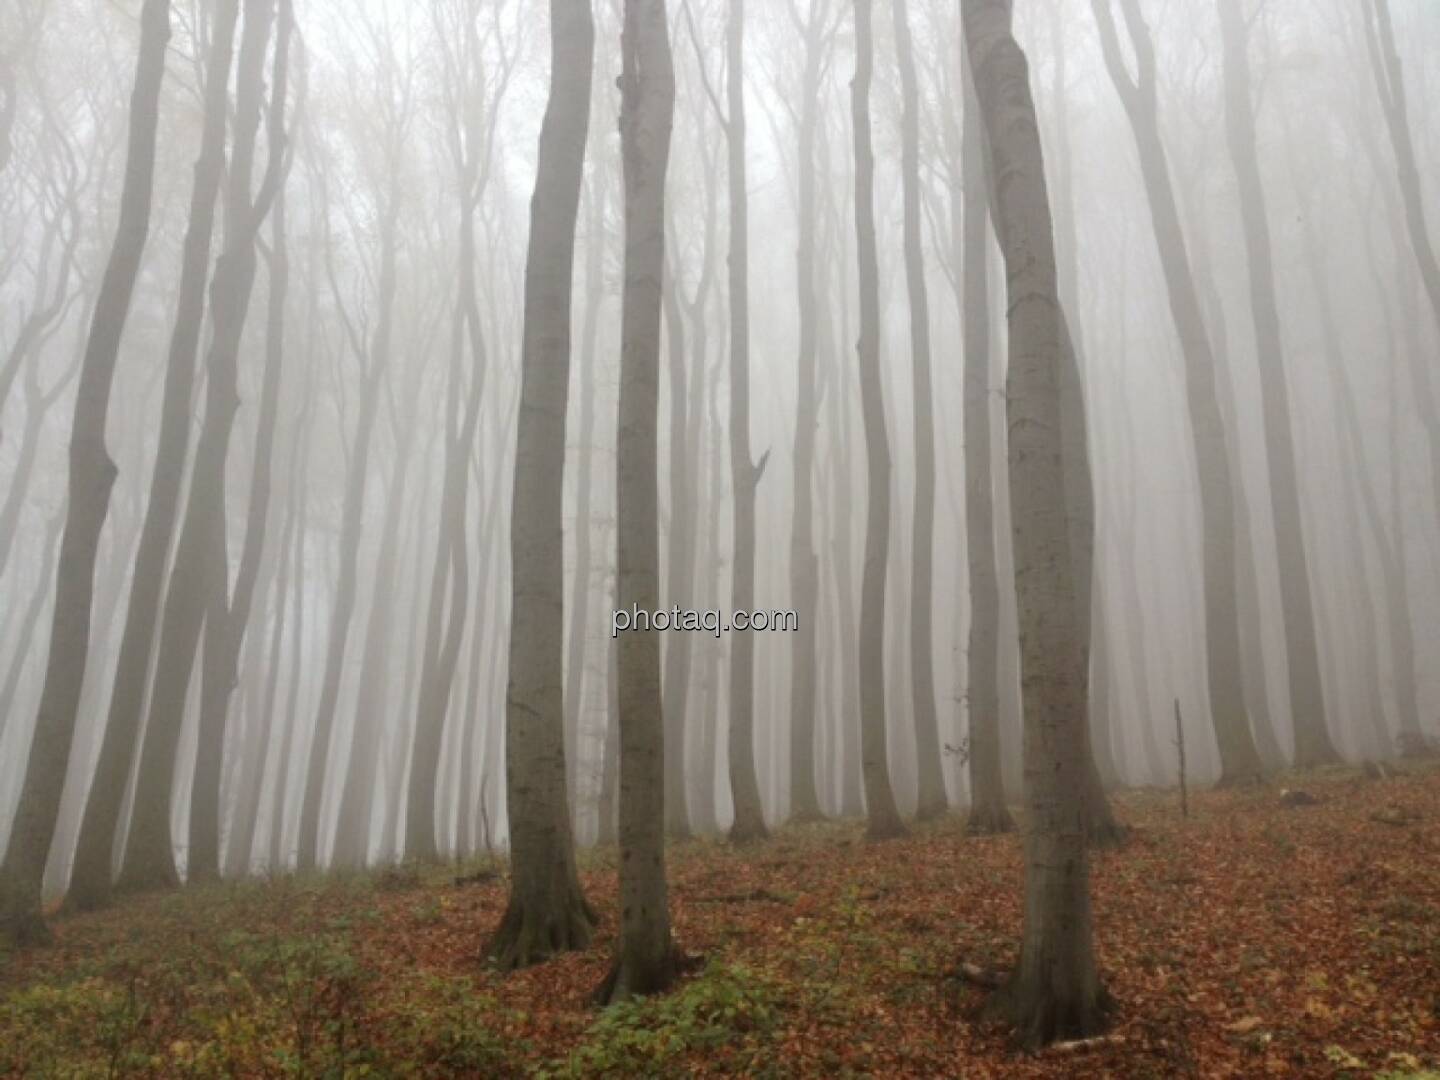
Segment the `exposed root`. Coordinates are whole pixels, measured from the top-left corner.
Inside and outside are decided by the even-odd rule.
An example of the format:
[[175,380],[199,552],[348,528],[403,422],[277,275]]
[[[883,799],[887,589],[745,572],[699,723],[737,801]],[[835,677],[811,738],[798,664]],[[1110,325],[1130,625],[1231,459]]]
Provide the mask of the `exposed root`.
[[1002,803],[984,805],[978,804],[972,807],[966,825],[966,832],[973,836],[1001,835],[1015,831],[1015,823],[1007,808]]
[[576,888],[565,899],[550,903],[525,903],[512,891],[509,903],[499,926],[485,947],[484,954],[501,970],[510,971],[538,964],[561,952],[582,950],[590,944],[596,920],[595,912]]
[[1025,986],[1018,977],[1011,977],[992,996],[984,1008],[985,1016],[1005,1022],[1013,1031],[1016,1042],[1020,1047],[1033,1052],[1058,1044],[1088,1042],[1103,1034],[1112,1005],[1109,995],[1100,987],[1094,995],[1061,996],[1048,986]]

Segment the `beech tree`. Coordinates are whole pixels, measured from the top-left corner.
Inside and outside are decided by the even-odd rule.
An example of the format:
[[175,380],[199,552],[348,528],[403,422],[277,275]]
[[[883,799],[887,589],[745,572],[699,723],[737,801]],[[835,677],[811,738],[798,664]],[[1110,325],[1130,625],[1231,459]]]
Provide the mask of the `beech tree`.
[[511,546],[513,563],[512,627],[506,712],[506,772],[512,846],[512,881],[507,911],[487,950],[505,967],[529,965],[557,951],[584,947],[589,941],[595,917],[578,883],[566,790],[563,678],[563,481],[571,344],[571,315],[575,238],[588,133],[595,33],[589,0],[551,0],[551,91],[542,128],[526,278],[525,328]]
[[18,807],[0,874],[0,935],[20,944],[49,937],[41,912],[41,886],[60,807],[63,781],[73,738],[89,649],[97,551],[118,469],[106,450],[105,433],[116,362],[149,232],[152,206],[160,93],[171,29],[169,0],[147,0],[141,10],[141,37],[129,110],[129,132],[119,220],[91,322],[79,379],[70,444],[67,517],[62,535],[46,675]]
[[1090,758],[1085,720],[1087,696],[1074,565],[1070,557],[1062,439],[1062,383],[1069,341],[1060,300],[1049,195],[1027,62],[1012,34],[1010,0],[962,0],[964,31],[993,168],[995,221],[1008,273],[1010,360],[1006,396],[1010,437],[1009,466],[1020,624],[1027,807],[1032,818],[1026,836],[1025,921],[1020,956],[1014,972],[991,1003],[991,1009],[1014,1025],[1022,1042],[1034,1048],[1060,1039],[1092,1036],[1103,1024],[1107,1003],[1095,964],[1090,908],[1085,787]]

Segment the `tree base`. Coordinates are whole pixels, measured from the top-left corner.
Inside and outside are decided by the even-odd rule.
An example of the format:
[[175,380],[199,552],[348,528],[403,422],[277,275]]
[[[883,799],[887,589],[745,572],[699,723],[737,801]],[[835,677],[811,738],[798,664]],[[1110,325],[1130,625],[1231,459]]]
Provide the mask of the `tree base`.
[[761,842],[769,838],[770,833],[764,822],[746,818],[737,818],[728,833],[727,839],[732,845],[739,846]]
[[511,971],[541,963],[559,953],[582,950],[589,946],[597,920],[596,914],[577,886],[562,890],[549,901],[525,903],[512,888],[510,899],[500,925],[485,946],[484,954],[502,971]]
[[908,835],[909,831],[902,820],[897,816],[887,815],[879,818],[871,817],[868,821],[865,836],[868,841],[881,841],[904,838]]
[[0,944],[16,949],[45,946],[54,942],[54,936],[40,911],[17,905],[14,910],[0,912]]
[[1227,773],[1223,773],[1214,786],[1214,790],[1220,791],[1250,786],[1257,786],[1266,782],[1266,772],[1258,765],[1249,769],[1232,771]]
[[817,808],[804,808],[793,811],[786,824],[793,826],[801,826],[819,824],[829,820],[823,811]]
[[922,802],[917,809],[916,822],[927,822],[942,819],[949,813],[949,804],[941,798],[933,801]]
[[972,808],[967,820],[966,827],[967,834],[974,836],[1000,835],[1015,831],[1015,822],[1008,810],[1003,804],[988,806],[977,805]]
[[664,992],[672,987],[679,977],[698,965],[699,958],[685,955],[670,940],[659,958],[650,963],[641,963],[625,956],[623,951],[614,961],[605,978],[591,996],[592,1003],[601,1008]]
[[118,895],[129,895],[177,890],[180,886],[180,881],[172,863],[167,867],[157,866],[153,867],[141,866],[122,868],[121,874],[114,887],[114,893]]
[[107,868],[104,883],[92,879],[90,875],[73,874],[64,899],[62,910],[69,913],[83,913],[101,910],[110,906],[113,902],[113,889],[109,880]]
[[1030,1051],[1038,1050],[1057,1042],[1091,1038],[1104,1032],[1113,1003],[1104,987],[1096,987],[1093,993],[1062,995],[1051,985],[1037,981],[1035,985],[1026,985],[1017,974],[994,992],[984,1006],[983,1016],[1003,1022],[1011,1028],[1018,1046]]

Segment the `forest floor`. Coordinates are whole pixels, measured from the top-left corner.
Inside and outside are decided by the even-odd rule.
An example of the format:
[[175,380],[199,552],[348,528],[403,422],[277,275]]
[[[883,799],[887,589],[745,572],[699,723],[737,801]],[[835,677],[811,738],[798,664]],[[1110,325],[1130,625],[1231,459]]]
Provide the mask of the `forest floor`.
[[1342,769],[1285,781],[1317,796],[1318,805],[1284,806],[1279,785],[1192,795],[1189,819],[1182,819],[1175,793],[1127,792],[1114,800],[1133,833],[1125,847],[1094,857],[1094,909],[1101,974],[1116,1003],[1108,1039],[1026,1055],[976,1014],[985,992],[955,977],[961,962],[997,969],[1013,961],[1020,923],[1022,865],[1017,837],[967,838],[959,816],[915,829],[907,840],[867,844],[855,822],[793,828],[745,850],[700,841],[672,847],[670,896],[678,942],[704,960],[673,994],[599,1013],[586,1000],[606,968],[616,928],[614,854],[585,855],[583,881],[602,918],[593,948],[511,976],[486,969],[477,952],[505,905],[505,880],[482,864],[312,880],[285,878],[134,899],[107,913],[55,919],[56,945],[0,961],[0,1075],[323,1076],[647,1076],[737,1074],[768,1076],[1287,1076],[1418,1077],[1440,1064],[1440,770],[1411,767],[1402,777],[1375,781]]

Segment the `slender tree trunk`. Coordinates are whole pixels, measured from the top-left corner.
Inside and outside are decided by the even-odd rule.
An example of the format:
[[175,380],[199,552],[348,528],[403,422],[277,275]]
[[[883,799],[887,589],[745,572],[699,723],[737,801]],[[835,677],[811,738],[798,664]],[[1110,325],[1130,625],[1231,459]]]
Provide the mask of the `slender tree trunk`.
[[96,557],[117,471],[104,443],[115,364],[149,232],[160,94],[170,33],[169,0],[146,0],[140,14],[140,44],[130,105],[127,156],[117,227],[89,331],[76,400],[69,455],[69,503],[60,553],[46,673],[22,788],[0,877],[0,936],[20,945],[49,937],[41,913],[42,880],[56,826],[89,651]]
[[[226,617],[228,579],[226,552],[226,462],[238,397],[238,352],[256,269],[255,238],[279,179],[283,146],[273,146],[260,201],[252,196],[253,164],[262,106],[264,62],[274,14],[274,0],[246,0],[241,44],[237,61],[236,129],[227,196],[226,248],[217,260],[211,291],[213,334],[209,351],[205,419],[197,444],[190,489],[160,626],[159,653],[166,661],[157,667],[137,778],[135,808],[117,885],[128,891],[171,887],[178,883],[170,808],[175,794],[175,765],[200,636],[205,620]],[[213,740],[217,753],[224,731],[201,732],[200,741]],[[277,93],[283,93],[283,61],[277,65]]]
[[[284,308],[289,279],[289,259],[286,247],[284,187],[293,158],[284,151],[285,90],[288,84],[288,57],[293,24],[291,0],[279,0],[279,24],[276,40],[275,96],[270,105],[270,153],[279,159],[274,204],[272,262],[266,326],[265,360],[245,534],[232,598],[226,604],[227,563],[219,560],[212,572],[217,581],[218,618],[206,620],[199,737],[190,818],[190,840],[186,879],[190,881],[220,876],[221,776],[226,728],[232,694],[239,682],[239,664],[265,555],[273,486],[272,471],[284,354]],[[236,327],[234,348],[238,358],[240,327]],[[252,251],[251,284],[255,272]]]
[[1155,54],[1136,0],[1119,0],[1138,62],[1138,75],[1132,79],[1126,67],[1109,0],[1092,0],[1107,67],[1134,132],[1172,314],[1184,356],[1187,403],[1199,481],[1203,546],[1207,680],[1212,718],[1222,763],[1221,784],[1241,783],[1260,775],[1263,769],[1245,713],[1239,644],[1239,622],[1235,583],[1234,493],[1229,463],[1231,452],[1221,414],[1216,387],[1216,361],[1204,321],[1159,127]]
[[290,764],[299,716],[300,694],[304,675],[305,601],[306,562],[305,558],[308,498],[307,480],[309,455],[307,447],[300,457],[300,463],[293,482],[299,492],[294,513],[295,524],[291,560],[293,565],[292,600],[295,614],[290,629],[291,657],[291,673],[284,710],[285,725],[277,756],[277,774],[272,794],[271,825],[268,843],[268,871],[277,873],[290,862],[285,845],[286,808],[288,804]]
[[[659,603],[657,427],[661,298],[664,258],[664,205],[674,108],[675,84],[664,0],[624,0],[620,130],[625,179],[626,238],[617,460],[617,607],[654,611]],[[620,936],[614,964],[595,996],[604,1004],[664,991],[676,978],[678,954],[671,936],[664,854],[664,730],[661,705],[659,640],[653,632],[624,634],[618,641],[620,904]]]
[[308,753],[300,816],[296,865],[301,872],[316,868],[321,845],[322,807],[346,648],[356,601],[360,529],[363,520],[372,440],[390,351],[397,278],[397,247],[398,185],[392,181],[383,227],[378,301],[379,313],[375,335],[370,346],[342,512],[339,573],[331,616],[321,692]]
[[[750,445],[750,352],[747,145],[743,79],[745,0],[728,0],[727,49],[727,129],[730,223],[729,284],[730,326],[730,448],[734,540],[731,613],[752,611],[755,597],[756,491],[768,459],[768,452],[757,465],[752,461]],[[742,632],[732,636],[730,665],[728,762],[735,817],[728,837],[734,843],[745,843],[768,836],[756,773],[754,745],[754,633]]]
[[874,206],[874,163],[870,101],[874,59],[873,0],[854,0],[857,58],[852,90],[853,133],[856,168],[856,231],[860,289],[860,329],[858,347],[861,396],[867,452],[868,506],[860,617],[859,656],[862,759],[869,837],[876,840],[905,834],[897,807],[890,782],[886,734],[884,648],[892,467],[884,417],[880,367],[881,335],[877,245]]
[[551,0],[552,86],[541,135],[527,269],[520,412],[512,520],[512,620],[506,712],[506,767],[512,865],[511,892],[506,914],[486,950],[504,967],[527,966],[557,952],[587,946],[595,919],[578,883],[566,790],[563,683],[563,479],[571,346],[571,312],[575,233],[588,131],[595,35],[589,0]]
[[1270,225],[1259,164],[1251,73],[1248,52],[1248,27],[1238,0],[1218,0],[1222,33],[1227,141],[1237,178],[1249,271],[1250,297],[1256,337],[1268,469],[1286,638],[1291,705],[1295,733],[1297,766],[1306,767],[1333,761],[1338,757],[1330,738],[1321,681],[1318,632],[1309,576],[1306,539],[1302,522],[1296,446],[1292,432],[1291,401],[1277,292]]
[[790,565],[791,593],[801,628],[792,641],[790,721],[790,798],[792,819],[803,822],[823,818],[816,786],[816,664],[820,629],[817,617],[819,590],[819,563],[814,540],[814,469],[820,403],[817,384],[818,322],[816,251],[816,131],[821,118],[820,82],[827,55],[826,25],[830,15],[829,0],[811,3],[806,26],[806,55],[798,139],[798,208],[797,285],[799,338]]
[[590,185],[586,237],[585,279],[586,301],[580,356],[580,411],[574,528],[575,534],[575,569],[571,584],[564,697],[566,745],[567,792],[578,792],[577,771],[580,755],[581,718],[584,695],[593,555],[592,536],[592,499],[597,383],[597,341],[600,313],[604,298],[605,213],[603,186],[596,178]]
[[966,830],[979,835],[1013,831],[1015,825],[1006,805],[1001,757],[999,679],[999,603],[993,498],[994,471],[990,419],[991,346],[989,261],[990,201],[986,176],[984,123],[967,58],[965,81],[963,148],[962,314],[964,347],[963,396],[967,555],[970,606],[967,701],[971,806]]
[[1068,339],[1060,306],[1049,199],[1026,58],[1012,37],[1010,0],[963,0],[964,27],[994,170],[1005,182],[994,186],[996,223],[1009,275],[1010,364],[1006,398],[1010,435],[1010,477],[1021,645],[1026,784],[1031,826],[1026,836],[1025,922],[1019,961],[1012,977],[991,1002],[992,1009],[1015,1026],[1022,1042],[1034,1048],[1060,1039],[1089,1037],[1103,1026],[1107,1002],[1096,968],[1091,927],[1085,795],[1088,762],[1083,632],[1069,539],[1062,442],[1062,384]]
[[1395,157],[1409,238],[1437,326],[1440,331],[1440,261],[1431,238],[1425,212],[1421,175],[1410,129],[1409,107],[1402,62],[1396,45],[1389,0],[1363,0],[1365,9],[1363,17],[1367,49],[1380,102]]
[[[667,261],[662,301],[668,356],[670,419],[669,505],[670,511],[670,550],[667,558],[665,600],[670,606],[693,606],[695,504],[691,476],[685,333],[673,272]],[[686,778],[686,727],[691,661],[690,634],[670,633],[663,650],[662,706],[666,725],[665,739],[666,829],[668,836],[679,840],[691,835]]]
[[42,544],[42,561],[34,588],[19,619],[17,640],[21,643],[12,658],[6,678],[0,689],[0,741],[4,738],[9,720],[13,717],[20,680],[25,667],[25,662],[31,651],[26,645],[34,640],[46,599],[50,596],[58,544],[66,516],[63,508],[50,519]]
[[225,168],[225,144],[230,76],[239,0],[221,0],[213,16],[205,96],[205,115],[184,245],[175,320],[170,342],[157,447],[147,507],[132,578],[132,584],[100,756],[88,791],[66,904],[81,911],[107,904],[111,888],[112,850],[133,760],[139,748],[141,714],[149,681],[166,566],[174,535],[188,450],[197,351],[204,317],[206,284],[217,197]]
[[904,237],[906,276],[910,299],[915,449],[915,473],[910,640],[912,699],[918,767],[918,817],[923,820],[943,815],[948,808],[941,758],[935,690],[933,627],[933,573],[936,485],[935,440],[929,300],[925,272],[920,181],[920,115],[919,92],[907,0],[892,0],[903,100],[902,137],[902,177],[904,192]]

